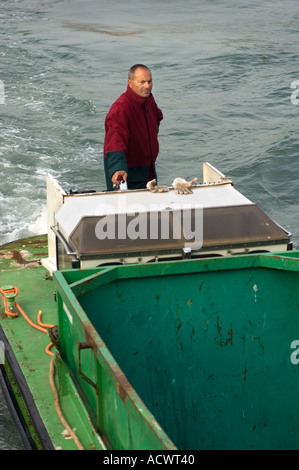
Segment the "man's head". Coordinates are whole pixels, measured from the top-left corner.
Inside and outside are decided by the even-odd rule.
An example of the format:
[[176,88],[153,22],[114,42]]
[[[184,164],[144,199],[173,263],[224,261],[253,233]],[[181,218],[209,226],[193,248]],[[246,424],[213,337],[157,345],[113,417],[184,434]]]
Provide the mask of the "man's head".
[[136,94],[145,98],[149,97],[151,93],[153,84],[152,81],[152,76],[151,72],[149,68],[142,64],[136,64],[130,68],[128,75],[128,85]]

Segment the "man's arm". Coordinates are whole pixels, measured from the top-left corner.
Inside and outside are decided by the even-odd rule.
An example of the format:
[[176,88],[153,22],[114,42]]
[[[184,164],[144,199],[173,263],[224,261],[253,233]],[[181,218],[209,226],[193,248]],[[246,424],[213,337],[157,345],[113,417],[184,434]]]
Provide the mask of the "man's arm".
[[117,151],[107,152],[106,151],[106,155],[104,159],[104,165],[106,180],[107,190],[113,190],[113,184],[119,184],[119,181],[117,179],[120,174],[125,182],[127,175],[127,164],[125,156],[123,152]]
[[109,190],[113,189],[113,184],[119,184],[118,176],[121,176],[124,181],[126,180],[128,171],[126,156],[129,138],[129,133],[126,115],[116,106],[107,116],[105,123],[105,134],[104,157],[104,162],[106,178],[107,188]]

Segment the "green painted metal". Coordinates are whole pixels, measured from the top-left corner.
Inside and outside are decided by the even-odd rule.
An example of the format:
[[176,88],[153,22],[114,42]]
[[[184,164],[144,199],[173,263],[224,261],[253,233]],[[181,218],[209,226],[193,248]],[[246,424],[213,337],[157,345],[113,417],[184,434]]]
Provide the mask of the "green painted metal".
[[[0,247],[0,287],[11,285],[19,289],[17,301],[32,321],[36,322],[39,309],[43,312],[42,321],[59,325],[61,352],[55,350],[55,380],[63,413],[86,449],[251,449],[298,449],[299,406],[297,402],[299,355],[299,290],[299,251],[290,252],[124,266],[56,272],[54,285],[39,260],[47,254],[47,237],[36,237]],[[7,318],[1,301],[0,312],[0,328],[8,342],[53,448],[76,449],[75,441],[64,438],[62,425],[57,414],[49,381],[50,358],[44,350],[49,343],[47,335],[32,328],[21,315],[13,319]],[[16,371],[5,362],[4,368],[20,409],[37,448],[44,448],[44,444],[15,376]],[[53,295],[57,290],[57,303]]]
[[[49,337],[44,333],[37,330],[28,324],[21,314],[16,318],[10,318],[5,315],[3,301],[0,305],[0,333],[10,345],[12,364],[8,363],[7,349],[4,351],[6,360],[3,366],[14,398],[18,404],[20,412],[28,433],[30,433],[33,444],[37,449],[51,448],[76,451],[77,447],[73,440],[66,437],[55,407],[53,395],[50,385],[49,377],[51,357],[44,351],[50,342]],[[19,291],[16,300],[31,321],[37,324],[37,316],[40,309],[42,312],[42,319],[44,323],[57,325],[58,321],[57,305],[54,293],[55,289],[46,269],[40,264],[40,259],[47,256],[47,236],[17,241],[0,248],[0,287],[9,285],[17,287]],[[57,351],[53,347],[55,363],[55,380],[62,411],[72,429],[76,429],[76,433],[85,449],[104,449],[98,434],[92,425],[87,410],[78,393],[70,374]],[[40,420],[42,427],[38,426]]]
[[295,341],[299,340],[299,251],[274,254],[263,254],[102,268],[86,272],[78,270],[58,272],[54,276],[58,294],[59,326],[62,358],[70,370],[90,411],[94,423],[113,448],[157,448],[160,442],[165,448],[175,446],[180,449],[299,449],[299,408],[298,395],[299,379]]
[[94,276],[98,276],[99,272],[109,273],[110,268],[93,269],[88,272],[82,271],[56,272],[54,278],[57,289],[57,297],[59,316],[59,332],[61,356],[70,371],[78,389],[85,402],[94,425],[100,432],[101,436],[108,448],[121,450],[126,449],[143,450],[175,449],[174,445],[146,407],[123,373],[80,306],[76,298],[72,293],[66,279],[74,281],[77,286],[78,279],[85,281],[93,280]]

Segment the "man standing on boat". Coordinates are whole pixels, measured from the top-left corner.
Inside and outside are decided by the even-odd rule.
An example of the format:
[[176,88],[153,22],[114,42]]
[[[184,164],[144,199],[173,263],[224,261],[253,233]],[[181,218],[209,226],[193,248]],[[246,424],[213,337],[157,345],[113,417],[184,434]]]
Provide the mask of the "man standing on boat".
[[113,184],[118,184],[121,180],[126,181],[129,189],[144,189],[147,183],[156,177],[155,162],[159,152],[158,131],[160,122],[163,118],[162,112],[158,107],[152,94],[152,75],[149,68],[141,64],[136,64],[129,69],[127,90],[112,105],[106,117],[105,124],[104,159],[104,164],[107,188],[109,190],[113,190]]

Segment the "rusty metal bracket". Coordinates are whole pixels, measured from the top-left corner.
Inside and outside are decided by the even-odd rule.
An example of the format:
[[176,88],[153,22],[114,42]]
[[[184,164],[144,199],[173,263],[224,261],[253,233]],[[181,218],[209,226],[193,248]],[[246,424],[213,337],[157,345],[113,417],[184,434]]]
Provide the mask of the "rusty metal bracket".
[[96,383],[95,383],[82,372],[81,367],[81,350],[84,349],[92,349],[92,347],[90,343],[88,342],[83,342],[77,341],[78,357],[78,372],[80,377],[90,385],[98,391],[98,387]]

